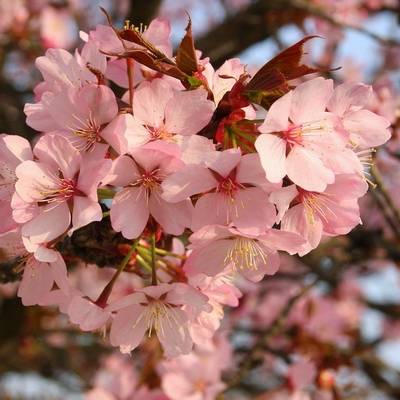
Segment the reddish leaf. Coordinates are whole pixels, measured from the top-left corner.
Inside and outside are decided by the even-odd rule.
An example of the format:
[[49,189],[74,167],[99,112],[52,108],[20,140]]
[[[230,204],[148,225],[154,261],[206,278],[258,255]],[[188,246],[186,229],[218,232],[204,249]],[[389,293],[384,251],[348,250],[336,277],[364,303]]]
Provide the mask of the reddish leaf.
[[177,50],[176,61],[178,67],[188,75],[193,75],[198,70],[198,66],[197,61],[195,49],[194,42],[192,34],[191,21],[190,16],[186,29],[186,33],[179,46]]
[[292,80],[311,73],[318,72],[318,70],[301,63],[301,59],[304,53],[303,48],[304,44],[309,40],[318,36],[309,36],[304,38],[279,54],[263,66],[253,77],[246,86],[246,91],[267,91],[286,86],[288,88],[288,81]]
[[119,32],[120,38],[130,42],[132,42],[143,47],[149,51],[155,58],[167,59],[168,57],[162,52],[154,46],[143,36],[141,32],[135,29],[125,29]]
[[158,59],[144,49],[133,49],[120,53],[103,53],[110,56],[121,58],[130,58],[147,67],[155,71],[168,75],[177,79],[181,80],[183,83],[187,81],[187,76],[184,72],[180,70],[174,62],[167,58]]

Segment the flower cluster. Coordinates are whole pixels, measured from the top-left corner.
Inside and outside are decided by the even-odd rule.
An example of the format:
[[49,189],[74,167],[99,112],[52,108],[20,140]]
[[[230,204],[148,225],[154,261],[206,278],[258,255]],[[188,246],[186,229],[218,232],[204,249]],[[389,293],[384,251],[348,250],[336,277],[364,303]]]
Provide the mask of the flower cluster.
[[[44,79],[35,89],[35,102],[25,107],[28,125],[41,133],[32,148],[26,140],[18,136],[1,135],[0,146],[1,244],[24,270],[18,293],[25,305],[55,305],[84,331],[107,330],[112,345],[127,353],[138,347],[146,335],[156,334],[167,358],[190,354],[194,344],[205,348],[222,322],[224,305],[236,307],[241,294],[235,283],[238,278],[256,282],[279,271],[280,251],[301,256],[316,248],[324,237],[346,234],[360,223],[358,201],[368,190],[368,166],[372,159],[372,148],[384,143],[390,138],[389,121],[367,109],[372,88],[360,83],[344,83],[334,88],[332,80],[318,77],[303,81],[294,87],[294,80],[317,71],[299,63],[306,38],[272,60],[252,77],[238,59],[227,60],[218,70],[194,48],[190,22],[176,56],[172,56],[169,23],[162,19],[155,19],[144,32],[127,24],[123,30],[101,25],[82,37],[86,44],[73,54],[60,49],[51,49],[35,62]],[[119,255],[122,260],[107,284],[89,294],[73,281],[65,263],[72,259],[62,244],[90,224],[107,220],[120,238]],[[165,372],[164,391],[187,369],[196,383],[196,355],[191,355]],[[130,290],[118,293],[116,281],[134,278]],[[221,390],[220,381],[214,380],[215,392]],[[120,98],[111,88],[119,87]]]

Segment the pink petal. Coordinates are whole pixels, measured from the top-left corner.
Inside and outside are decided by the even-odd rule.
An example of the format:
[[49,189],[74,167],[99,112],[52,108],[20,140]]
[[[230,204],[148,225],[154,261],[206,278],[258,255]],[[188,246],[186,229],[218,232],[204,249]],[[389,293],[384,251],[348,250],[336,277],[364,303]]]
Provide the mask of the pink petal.
[[226,267],[226,258],[229,250],[234,244],[233,240],[227,239],[213,241],[212,242],[203,247],[193,250],[184,266],[184,271],[189,275],[194,275],[199,273],[203,273],[209,276],[214,276],[221,272]]
[[100,221],[102,218],[102,210],[100,204],[88,198],[89,197],[74,196],[74,201],[72,215],[72,227],[68,234],[71,235],[76,230],[94,221]]
[[289,208],[290,204],[298,194],[298,192],[295,185],[291,185],[289,186],[283,187],[271,193],[268,199],[275,204],[278,210],[277,222],[280,222],[283,216]]
[[30,221],[23,226],[21,231],[23,236],[27,236],[34,243],[42,243],[49,242],[66,232],[70,224],[71,218],[70,212],[68,206],[65,202],[58,204],[59,205],[49,204],[40,208],[40,213]]
[[83,162],[81,165],[77,182],[77,189],[84,193],[93,201],[97,201],[97,189],[99,185],[103,178],[107,175],[110,170],[112,166],[112,161],[109,159],[89,159],[89,161]]
[[144,33],[143,36],[157,48],[165,54],[170,57],[172,57],[172,45],[170,37],[171,33],[171,29],[170,24],[168,20],[164,18],[159,17],[154,19],[153,19]]
[[249,184],[260,187],[266,192],[270,192],[278,189],[280,185],[272,184],[266,179],[266,175],[261,163],[259,155],[260,154],[254,153],[243,155],[237,167],[236,172],[236,181],[239,183],[244,183]]
[[316,191],[321,192],[325,190],[327,185],[334,182],[335,177],[333,172],[325,167],[322,162],[315,153],[300,146],[294,146],[288,155],[286,161],[286,168],[288,177],[297,185],[309,191]]
[[312,220],[307,215],[303,205],[302,204],[298,204],[287,211],[281,222],[281,227],[282,231],[286,231],[296,233],[306,240],[308,241],[298,253],[301,256],[307,253],[312,249],[316,248],[320,242],[322,235],[322,221],[318,218],[313,218]]
[[263,123],[259,128],[260,133],[269,133],[286,131],[289,125],[289,116],[291,105],[293,92],[291,91],[286,94],[273,103],[267,113],[266,119]]
[[357,145],[362,148],[367,148],[381,145],[389,140],[391,136],[389,129],[390,123],[387,119],[376,114],[368,110],[361,110],[354,112],[345,117],[344,122],[345,129],[349,131],[351,140]]
[[148,142],[151,138],[150,132],[136,119],[130,113],[123,113],[125,114],[120,114],[100,132],[101,136],[115,149],[118,154],[124,154]]
[[38,304],[51,289],[54,281],[52,275],[51,268],[48,263],[39,262],[33,258],[30,258],[25,267],[22,279],[18,291],[18,296],[21,297],[22,303],[26,306]]
[[124,237],[128,239],[137,238],[143,231],[147,223],[149,216],[149,211],[146,197],[143,188],[127,188],[116,194],[112,203],[110,216],[113,229],[118,232],[121,232]]
[[282,230],[275,229],[271,229],[259,239],[267,246],[274,249],[279,250],[285,251],[292,255],[300,251],[302,247],[305,243],[305,239],[301,238],[303,237],[297,233],[292,232],[281,229]]
[[[232,217],[232,222],[234,226],[244,233],[254,235],[260,234],[275,223],[276,217],[276,213],[274,205],[269,202],[267,194],[262,190],[255,187],[239,190],[235,196],[234,204],[230,203],[230,214]],[[257,209],[257,213],[253,211]]]
[[60,289],[65,293],[70,293],[71,291],[71,284],[68,278],[66,265],[64,260],[60,253],[57,252],[57,259],[53,262],[51,264],[52,273],[54,280],[58,287]]
[[4,233],[8,232],[14,229],[18,226],[17,222],[14,221],[13,216],[12,208],[10,207],[10,203],[7,201],[0,200],[0,218],[1,222],[0,229],[0,235]]
[[352,109],[358,109],[366,106],[371,96],[372,92],[372,87],[361,83],[346,82],[336,87],[330,100],[328,104],[328,110],[334,113],[339,116],[343,116],[347,112],[352,111]]
[[285,162],[286,158],[286,142],[277,136],[269,134],[262,134],[257,139],[255,143],[255,147],[259,155],[262,166],[264,168],[267,179],[271,182],[276,183],[280,182],[286,174]]
[[8,135],[0,134],[0,157],[1,161],[7,164],[11,168],[15,168],[20,162],[33,159],[32,152],[30,144],[27,140],[17,135]]
[[199,88],[200,89],[189,91],[176,91],[166,105],[165,114],[165,128],[167,132],[182,135],[193,135],[200,131],[203,127],[207,125],[213,114],[215,106],[213,102],[207,99],[207,93],[205,89]]
[[337,201],[346,200],[350,200],[358,198],[364,196],[368,189],[368,185],[366,181],[360,176],[356,174],[340,174],[335,176],[335,182],[327,187],[325,193],[329,195],[334,197]]
[[168,358],[176,357],[183,354],[187,354],[191,352],[193,346],[193,342],[188,329],[187,324],[188,319],[186,313],[180,309],[172,307],[168,309],[166,316],[160,316],[160,327],[157,331],[157,336],[164,350],[164,354]]
[[249,280],[253,282],[258,282],[263,279],[264,275],[274,275],[278,271],[280,263],[280,259],[278,253],[273,251],[266,251],[266,262],[258,264],[256,268],[252,269],[248,268],[244,268],[240,271],[243,276]]
[[291,109],[290,114],[290,118],[294,124],[300,125],[305,122],[316,121],[320,119],[325,111],[328,102],[333,92],[333,81],[330,79],[326,79],[319,77],[303,83],[296,87],[293,92]]
[[43,187],[47,189],[54,188],[55,190],[58,186],[56,175],[56,171],[46,164],[28,160],[23,162],[16,168],[15,172],[18,179],[15,185],[15,188],[19,198],[28,203],[35,202],[42,200],[44,196],[43,193]]
[[144,125],[148,125],[149,127],[158,128],[162,126],[164,119],[166,106],[173,94],[172,88],[163,80],[159,79],[154,79],[152,82],[144,81],[135,92],[133,102],[134,117],[140,121]]
[[39,139],[34,148],[33,152],[40,162],[45,163],[56,169],[60,169],[64,178],[73,179],[78,171],[80,166],[81,158],[80,154],[72,145],[67,138],[59,135],[46,134]]
[[190,199],[175,203],[169,203],[159,197],[158,195],[152,194],[149,200],[149,207],[150,213],[168,234],[177,235],[182,234],[186,227],[190,227],[191,224],[193,207]]
[[210,153],[210,159],[205,162],[206,166],[216,172],[223,177],[227,177],[232,170],[239,164],[241,157],[241,153],[240,149],[231,149],[221,152],[214,152],[212,156]]
[[105,179],[101,180],[103,185],[107,185],[109,184],[117,187],[121,187],[126,186],[139,178],[140,174],[136,164],[131,157],[125,155],[118,157],[112,161],[112,165],[111,169]]
[[71,322],[78,325],[82,331],[93,331],[99,329],[105,325],[110,317],[110,313],[99,307],[90,301],[80,296],[74,296],[68,308],[68,313]]
[[138,305],[132,305],[117,312],[112,323],[110,333],[110,341],[113,346],[125,346],[132,350],[136,348],[140,344],[147,329],[148,328],[144,314],[146,311],[146,307]]
[[166,201],[173,202],[178,202],[186,199],[195,194],[209,191],[210,190],[218,185],[218,183],[209,170],[201,165],[190,164],[166,178],[161,185],[163,190],[162,196]]

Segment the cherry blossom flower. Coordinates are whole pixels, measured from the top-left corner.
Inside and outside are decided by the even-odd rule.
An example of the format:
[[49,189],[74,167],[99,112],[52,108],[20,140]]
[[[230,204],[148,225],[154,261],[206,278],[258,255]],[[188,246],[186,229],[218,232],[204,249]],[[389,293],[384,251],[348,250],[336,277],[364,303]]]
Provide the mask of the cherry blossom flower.
[[[159,146],[166,151],[169,147],[173,153],[190,140],[190,136],[194,135],[202,129],[210,120],[214,110],[214,104],[207,99],[207,92],[201,88],[190,91],[180,91],[175,89],[164,80],[155,78],[152,82],[144,81],[135,91],[133,102],[134,115],[128,114],[122,114],[117,118],[104,130],[103,135],[108,141],[119,153],[123,154],[147,143],[155,141],[163,141]],[[208,140],[199,136],[198,141],[206,141]]]
[[[328,235],[338,235],[347,233],[361,222],[359,208],[357,200],[365,194],[368,188],[367,183],[358,176],[353,174],[342,174],[336,176],[335,182],[327,187],[325,191],[321,193],[317,192],[309,192],[293,185],[284,188],[271,194],[270,199],[276,204],[279,211],[279,215],[278,219],[281,223],[281,229],[296,233],[307,239],[307,243],[299,254],[303,255],[318,245],[323,234]],[[288,207],[293,203],[293,207]]]
[[335,117],[325,111],[328,102],[333,92],[333,81],[320,78],[316,78],[298,86],[275,102],[268,111],[266,119],[259,129],[262,134],[256,139],[255,146],[258,152],[268,180],[272,182],[278,182],[287,175],[292,182],[306,190],[313,191],[323,191],[327,185],[334,182],[334,173],[323,163],[323,155],[329,152],[330,154],[341,151],[347,143],[347,136],[344,132],[335,130],[337,124]]
[[241,274],[246,278],[255,282],[259,281],[263,278],[265,274],[271,275],[275,274],[279,267],[279,256],[276,250],[284,250],[292,254],[298,252],[304,243],[303,239],[299,235],[281,230],[271,229],[258,236],[246,234],[236,229],[222,226],[215,225],[213,226],[206,226],[194,233],[190,238],[191,243],[190,247],[192,250],[183,269],[189,276],[198,273],[203,273],[210,276],[214,276],[221,272],[224,268],[228,267],[233,271]]
[[[196,194],[205,193],[196,201],[191,228],[194,232],[206,225],[218,224],[227,225],[231,223],[242,231],[257,235],[273,224],[275,217],[275,209],[268,200],[267,193],[277,186],[269,183],[265,178],[258,156],[254,153],[242,156],[240,150],[231,149],[223,152],[215,152],[211,154],[205,166],[199,165],[188,165],[174,173],[164,181],[162,185],[164,192],[162,196],[168,201],[175,202],[181,201]],[[257,209],[257,213],[253,212]]]
[[190,200],[185,200],[175,203],[169,203],[162,198],[162,191],[161,184],[165,178],[183,165],[180,160],[167,154],[154,150],[142,149],[132,152],[132,158],[128,156],[121,156],[114,161],[113,168],[107,182],[117,186],[123,186],[122,190],[115,195],[111,208],[111,222],[114,230],[121,232],[128,239],[136,238],[142,233],[151,214],[167,233],[178,235],[182,233],[185,228],[191,225],[192,206]]
[[0,214],[2,222],[0,226],[0,234],[7,232],[17,227],[17,223],[13,220],[12,215],[11,201],[14,191],[14,187],[17,180],[15,173],[16,168],[21,162],[33,159],[32,158],[32,153],[29,142],[25,139],[16,135],[9,135],[1,134],[0,137]]
[[[58,93],[53,96],[42,100],[43,107],[46,111],[46,122],[48,129],[55,133],[64,135],[79,151],[91,150],[91,152],[97,153],[95,147],[101,152],[105,152],[107,145],[98,146],[102,141],[101,132],[105,125],[117,116],[118,110],[118,105],[114,94],[108,86],[93,84],[88,84],[79,89],[71,88],[63,92]],[[96,154],[93,156],[102,157]]]
[[192,350],[193,342],[189,332],[189,324],[201,311],[209,309],[207,305],[207,297],[188,285],[180,283],[173,283],[148,286],[108,306],[108,311],[117,311],[111,326],[110,337],[111,345],[120,346],[121,350],[130,352],[140,344],[146,332],[151,336],[153,330],[162,344],[166,358],[175,357],[181,354],[187,354]]
[[337,86],[327,106],[328,110],[340,117],[344,128],[350,135],[350,140],[352,145],[363,149],[380,145],[386,142],[391,136],[389,129],[390,123],[386,118],[376,114],[365,108],[372,94],[372,88],[363,84],[348,82]]
[[102,219],[102,211],[97,199],[97,190],[100,180],[104,178],[111,166],[111,160],[94,160],[85,162],[81,156],[63,136],[44,135],[32,150],[38,161],[27,160],[22,163],[16,168],[16,175],[18,179],[16,183],[16,192],[25,204],[36,207],[36,215],[22,226],[22,235],[28,238],[34,244],[51,241],[66,232],[72,223],[71,232],[93,221],[98,221]]

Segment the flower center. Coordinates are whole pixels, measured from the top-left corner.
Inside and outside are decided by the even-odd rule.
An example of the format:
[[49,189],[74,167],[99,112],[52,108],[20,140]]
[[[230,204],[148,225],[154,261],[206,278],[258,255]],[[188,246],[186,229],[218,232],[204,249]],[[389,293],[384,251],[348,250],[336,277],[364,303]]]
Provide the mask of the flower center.
[[331,133],[333,129],[332,124],[329,120],[325,119],[317,121],[306,122],[302,124],[298,125],[291,124],[287,130],[280,133],[281,137],[291,146],[296,145],[294,144],[301,145],[307,140],[312,140],[312,136],[315,136],[328,133]]
[[53,188],[43,188],[40,192],[42,199],[41,201],[49,203],[58,202],[63,202],[68,200],[74,196],[77,191],[75,185],[75,180],[70,179],[61,178],[63,179],[59,179],[59,183],[57,187]]
[[174,135],[166,130],[164,126],[159,127],[157,128],[146,126],[146,127],[149,132],[151,136],[151,140],[172,140]]
[[335,214],[331,207],[332,201],[326,193],[322,193],[310,192],[298,188],[299,192],[299,200],[303,205],[305,209],[307,219],[310,224],[315,224],[315,218],[318,217],[323,221],[326,222],[330,219],[334,218]]
[[101,142],[100,132],[101,128],[96,122],[93,116],[90,114],[88,119],[85,121],[79,121],[81,126],[81,127],[73,129],[72,128],[72,132],[77,138],[82,139],[83,143],[76,143],[75,147],[82,151],[86,151],[91,149],[95,143]]
[[245,269],[256,270],[258,265],[261,263],[266,263],[267,259],[267,254],[257,241],[253,239],[242,237],[236,237],[233,244],[229,250],[224,260],[225,266],[232,263],[234,270],[241,270]]
[[155,300],[148,304],[148,309],[146,315],[148,334],[149,338],[152,334],[153,330],[157,332],[163,332],[163,323],[165,322],[169,323],[172,316],[171,315],[168,305],[159,300]]

